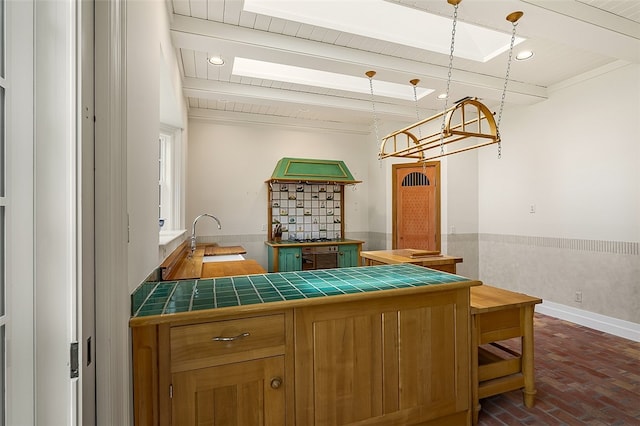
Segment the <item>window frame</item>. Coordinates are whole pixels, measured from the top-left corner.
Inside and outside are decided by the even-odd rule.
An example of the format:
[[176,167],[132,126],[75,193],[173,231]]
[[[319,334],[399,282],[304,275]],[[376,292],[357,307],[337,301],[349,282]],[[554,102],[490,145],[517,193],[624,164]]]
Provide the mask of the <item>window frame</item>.
[[[164,224],[159,230],[160,240],[160,245],[164,245],[181,235],[184,231],[183,197],[184,177],[184,165],[182,129],[166,124],[160,124],[159,137],[158,167],[159,173],[158,195],[159,205],[158,214],[160,219],[165,219]],[[161,213],[165,217],[160,217]]]

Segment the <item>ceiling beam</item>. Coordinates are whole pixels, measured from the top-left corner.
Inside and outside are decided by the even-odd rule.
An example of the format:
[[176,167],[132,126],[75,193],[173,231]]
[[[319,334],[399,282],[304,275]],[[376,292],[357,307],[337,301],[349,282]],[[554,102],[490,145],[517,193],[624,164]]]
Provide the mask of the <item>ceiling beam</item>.
[[[338,97],[334,96],[277,89],[265,87],[190,78],[185,78],[183,82],[183,92],[186,97],[190,97],[216,101],[248,102],[259,105],[272,105],[278,102],[284,106],[297,103],[301,107],[308,107],[333,109],[338,108],[372,115],[372,101],[359,99]],[[376,100],[376,113],[385,118],[407,120],[416,116],[415,106],[403,106]],[[433,113],[425,109],[424,112]]]
[[[381,75],[385,74],[385,80],[404,83],[412,78],[430,79],[446,81],[448,76],[447,67],[338,46],[284,35],[254,30],[233,25],[182,16],[174,14],[171,26],[172,41],[176,48],[190,49],[205,52],[218,52],[225,49],[235,55],[240,51],[252,59],[271,61],[291,65],[337,70],[354,75],[363,75],[364,71],[374,69]],[[504,79],[492,76],[456,69],[452,81],[464,89],[466,85],[475,96],[492,99],[499,99],[504,86]],[[524,104],[536,103],[547,98],[546,88],[510,80],[508,88],[509,102]],[[481,94],[475,95],[475,90],[481,90]]]
[[211,122],[218,122],[224,124],[232,123],[236,125],[257,125],[283,127],[289,127],[296,130],[305,129],[316,132],[338,132],[342,134],[348,133],[352,134],[367,135],[372,133],[372,129],[370,125],[352,123],[342,123],[326,121],[299,119],[288,117],[282,117],[231,111],[225,111],[197,108],[189,108],[189,118]]

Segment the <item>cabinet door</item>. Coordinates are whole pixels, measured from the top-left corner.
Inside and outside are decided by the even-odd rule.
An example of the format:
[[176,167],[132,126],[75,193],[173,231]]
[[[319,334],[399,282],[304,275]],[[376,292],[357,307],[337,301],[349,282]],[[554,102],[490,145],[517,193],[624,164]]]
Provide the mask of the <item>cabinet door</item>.
[[358,245],[340,245],[338,253],[338,267],[354,267],[359,265]]
[[295,356],[296,410],[296,422],[301,425],[336,426],[361,422],[368,425],[411,424],[466,424],[470,417],[470,394],[468,289],[380,299],[373,301],[334,304],[296,309],[296,352]]
[[285,424],[284,360],[282,356],[268,358],[182,372],[173,374],[173,396],[172,425],[189,426],[193,425],[202,426],[281,426]]
[[302,270],[302,249],[299,247],[289,247],[285,248],[279,248],[278,265],[278,271],[281,272],[294,271],[298,271]]

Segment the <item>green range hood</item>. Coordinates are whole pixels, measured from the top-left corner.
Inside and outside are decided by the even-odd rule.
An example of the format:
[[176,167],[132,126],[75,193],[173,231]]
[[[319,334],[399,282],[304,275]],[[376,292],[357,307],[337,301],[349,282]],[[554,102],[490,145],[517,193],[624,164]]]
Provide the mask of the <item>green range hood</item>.
[[270,182],[306,182],[311,183],[315,182],[343,184],[353,184],[362,182],[354,179],[352,175],[343,161],[335,160],[328,160],[289,158],[286,157],[279,160],[271,177]]

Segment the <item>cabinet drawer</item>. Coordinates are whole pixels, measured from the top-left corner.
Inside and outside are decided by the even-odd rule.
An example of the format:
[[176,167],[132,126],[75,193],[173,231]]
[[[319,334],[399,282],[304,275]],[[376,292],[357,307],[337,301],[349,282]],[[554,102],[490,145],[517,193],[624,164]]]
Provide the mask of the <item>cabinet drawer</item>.
[[171,350],[171,366],[172,372],[182,371],[262,358],[268,356],[284,354],[285,344],[285,323],[283,314],[265,316],[172,327],[170,332]]

